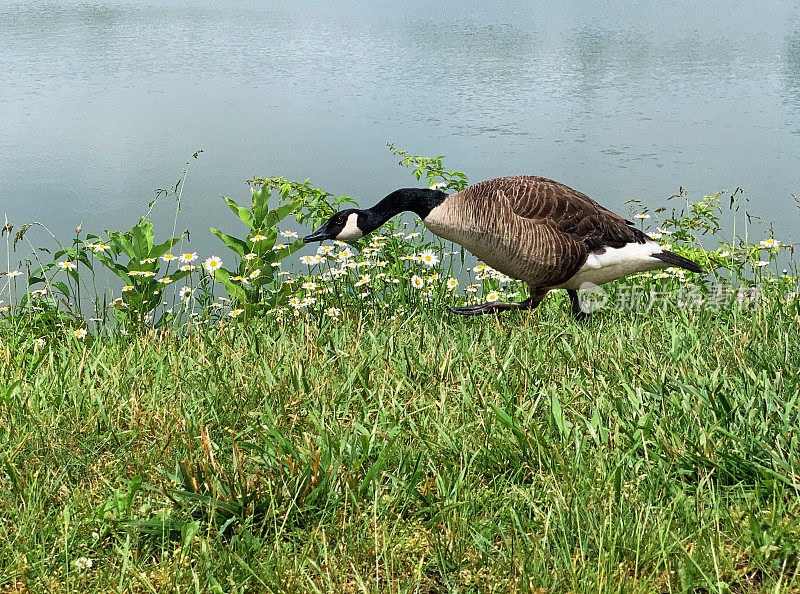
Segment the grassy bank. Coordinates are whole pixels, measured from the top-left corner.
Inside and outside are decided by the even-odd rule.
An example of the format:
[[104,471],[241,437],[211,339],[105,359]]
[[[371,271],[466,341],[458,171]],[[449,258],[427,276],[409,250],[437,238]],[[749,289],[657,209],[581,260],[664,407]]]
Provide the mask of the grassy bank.
[[800,586],[798,567],[800,452],[798,441],[798,307],[774,300],[748,311],[600,311],[591,323],[575,323],[553,295],[538,312],[480,319],[451,318],[435,308],[393,320],[370,313],[348,312],[339,319],[277,320],[203,330],[181,339],[169,331],[92,342],[72,339],[40,346],[10,335],[3,345],[0,441],[3,453],[0,576],[10,591],[377,591],[796,591]]
[[[253,184],[249,207],[224,199],[240,223],[238,237],[211,228],[223,256],[195,253],[179,225],[180,185],[165,197],[177,201],[170,236],[157,238],[151,218],[164,222],[155,202],[131,230],[94,233],[81,229],[51,252],[35,239],[44,226],[3,224],[5,270],[0,280],[0,591],[19,592],[449,592],[800,592],[800,446],[798,442],[800,370],[798,274],[792,246],[757,231],[732,195],[717,194],[649,212],[636,202],[631,217],[649,236],[703,266],[704,276],[674,269],[638,275],[585,293],[599,310],[588,323],[575,322],[561,294],[551,294],[537,311],[466,319],[450,315],[444,306],[526,298],[526,287],[417,229],[394,223],[350,245],[304,246],[297,228],[313,228],[351,199],[282,178],[259,178]],[[444,168],[441,157],[422,158],[392,148],[417,177],[458,191],[467,176]]]

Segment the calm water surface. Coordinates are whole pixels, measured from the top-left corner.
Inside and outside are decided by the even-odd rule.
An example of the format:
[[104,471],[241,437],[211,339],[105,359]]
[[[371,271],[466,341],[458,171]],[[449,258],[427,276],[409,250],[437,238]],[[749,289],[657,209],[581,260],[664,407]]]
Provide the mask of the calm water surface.
[[[446,154],[449,166],[466,171],[472,181],[528,172],[561,180],[622,213],[631,197],[656,208],[683,185],[694,196],[742,186],[754,212],[776,222],[776,236],[784,241],[799,240],[800,213],[791,196],[800,193],[800,4],[776,1],[736,7],[727,2],[615,2],[612,8],[593,2],[475,2],[471,8],[449,9],[442,3],[217,0],[84,2],[66,0],[5,2],[0,7],[0,211],[17,223],[39,219],[63,234],[82,221],[84,229],[121,228],[135,223],[158,188],[174,185],[191,153],[200,148],[205,152],[190,165],[180,226],[192,228],[194,249],[222,251],[206,229],[212,225],[234,230],[237,222],[219,200],[220,193],[244,201],[250,197],[243,181],[254,174],[304,179],[367,205],[396,188],[417,184],[384,147],[389,140],[418,154]],[[156,211],[166,229],[172,226],[171,204]]]

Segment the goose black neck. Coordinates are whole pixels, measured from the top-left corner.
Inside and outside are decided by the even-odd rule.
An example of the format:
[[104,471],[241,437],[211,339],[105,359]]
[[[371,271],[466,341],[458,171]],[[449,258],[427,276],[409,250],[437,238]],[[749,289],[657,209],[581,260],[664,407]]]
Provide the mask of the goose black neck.
[[379,227],[395,215],[407,211],[413,212],[423,220],[427,217],[431,210],[443,202],[447,194],[438,190],[413,188],[395,190],[374,206],[364,211],[368,218],[370,226]]

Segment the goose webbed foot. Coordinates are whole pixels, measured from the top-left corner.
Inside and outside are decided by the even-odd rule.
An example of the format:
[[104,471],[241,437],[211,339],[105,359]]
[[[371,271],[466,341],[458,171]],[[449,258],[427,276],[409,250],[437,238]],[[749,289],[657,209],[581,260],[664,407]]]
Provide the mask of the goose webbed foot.
[[514,310],[528,310],[535,309],[542,299],[534,300],[530,298],[526,300],[518,303],[511,303],[496,301],[471,306],[453,307],[448,306],[448,310],[459,315],[467,315],[471,316],[488,314],[493,313],[497,314],[503,311]]

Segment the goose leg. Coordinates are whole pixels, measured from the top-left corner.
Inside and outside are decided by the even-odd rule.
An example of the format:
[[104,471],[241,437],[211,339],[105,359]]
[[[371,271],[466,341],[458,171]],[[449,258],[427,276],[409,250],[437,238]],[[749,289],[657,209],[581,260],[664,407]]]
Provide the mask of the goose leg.
[[497,302],[489,302],[472,306],[454,307],[447,307],[451,312],[460,315],[480,315],[492,313],[499,313],[503,311],[514,310],[531,310],[536,308],[542,300],[543,296],[535,296],[518,303]]
[[592,314],[584,312],[581,308],[577,294],[577,290],[571,289],[567,289],[567,293],[569,297],[571,304],[571,313],[576,319],[580,321],[584,321],[590,318]]

